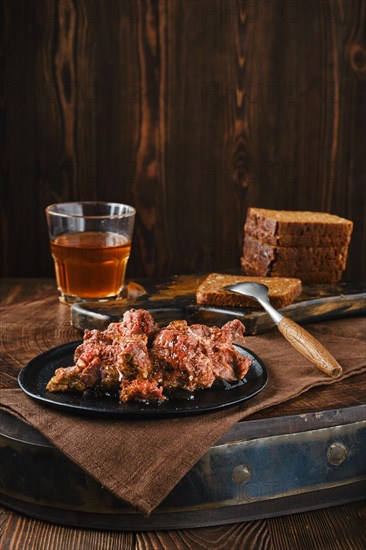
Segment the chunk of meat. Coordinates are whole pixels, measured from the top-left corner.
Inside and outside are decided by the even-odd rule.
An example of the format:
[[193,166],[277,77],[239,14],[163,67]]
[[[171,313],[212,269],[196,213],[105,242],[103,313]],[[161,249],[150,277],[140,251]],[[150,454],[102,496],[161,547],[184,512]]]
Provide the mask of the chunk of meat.
[[100,386],[102,390],[107,391],[111,391],[119,389],[120,383],[122,376],[116,365],[112,364],[104,365],[102,363],[101,371],[101,375]]
[[223,343],[215,344],[209,351],[213,366],[213,371],[216,378],[230,382],[244,378],[251,365],[251,359],[237,351],[231,344]]
[[83,392],[86,388],[85,384],[80,378],[81,368],[76,366],[70,366],[65,368],[58,368],[55,372],[53,377],[51,378],[46,387],[47,390],[52,392],[75,391]]
[[101,374],[100,370],[101,364],[99,356],[99,350],[94,349],[92,346],[87,346],[79,356],[75,366],[57,369],[54,375],[48,383],[46,389],[50,391],[83,391],[86,389],[94,387],[100,382]]
[[124,378],[126,379],[139,378],[146,379],[151,375],[152,369],[152,365],[147,345],[147,336],[142,334],[136,334],[125,338],[125,340],[106,347],[101,356],[101,385],[102,389],[114,389],[119,386],[119,382]]
[[226,341],[231,343],[235,343],[239,345],[244,345],[245,341],[244,337],[245,329],[244,325],[237,319],[233,319],[235,320],[230,321],[223,325],[222,330],[222,336]]
[[188,332],[178,330],[174,328],[167,328],[161,330],[155,339],[151,351],[156,374],[158,372],[158,381],[166,388],[173,388],[177,387],[187,389],[191,391],[200,388],[206,388],[211,386],[215,379],[212,367],[212,362],[206,353],[205,347],[201,341],[197,338],[192,337]]
[[244,377],[250,366],[251,362],[249,358],[243,355],[232,346],[233,341],[243,342],[244,327],[240,321],[236,320],[228,323],[221,329],[198,324],[189,326],[185,321],[175,321],[169,324],[166,328],[162,329],[154,341],[151,352],[156,371],[159,375],[158,380],[166,388],[180,387],[192,391],[201,388],[211,387],[216,378],[228,381],[233,381]]
[[[235,320],[227,322],[221,329],[217,327],[210,327],[206,325],[196,324],[188,326],[187,324],[187,330],[191,333],[203,338],[208,339],[213,343],[226,343],[230,344],[235,343],[240,345],[244,345],[244,338],[245,328],[241,321],[235,319]],[[183,329],[183,325],[181,329]]]
[[139,377],[146,379],[151,375],[152,365],[147,347],[148,339],[158,328],[149,312],[142,310],[130,310],[124,314],[123,322],[110,324],[106,331],[92,330],[85,330],[83,343],[75,349],[74,357],[75,365],[79,370],[68,373],[71,379],[68,387],[67,381],[68,372],[64,373],[60,372],[56,379],[56,373],[47,386],[48,391],[83,391],[88,388],[99,385],[103,390],[113,390],[118,388],[122,377],[128,378]]
[[162,401],[167,398],[163,395],[163,388],[158,385],[157,381],[153,380],[141,380],[135,379],[130,381],[126,380],[122,380],[120,396],[120,400],[123,402],[132,401],[130,400],[146,402],[147,401]]
[[206,352],[212,362],[215,377],[229,382],[243,378],[247,372],[251,364],[251,360],[233,347],[233,343],[243,345],[245,328],[239,320],[236,319],[227,323],[220,329],[217,327],[209,327],[205,325],[192,325],[188,327],[188,331],[201,339],[204,343],[206,347]]
[[147,379],[152,372],[152,364],[147,346],[147,338],[145,334],[133,334],[130,336],[125,338],[124,341],[118,343],[115,347],[115,363],[118,369],[125,378],[129,379],[138,377],[140,378]]
[[125,337],[137,334],[141,334],[146,335],[149,342],[151,342],[159,330],[159,329],[152,316],[148,311],[141,309],[138,310],[134,309],[130,309],[124,313],[122,322],[110,324],[105,332],[108,338],[112,338],[113,341],[123,341]]
[[106,331],[100,331],[95,329],[91,330],[86,329],[84,332],[84,336],[83,343],[79,345],[76,349],[74,353],[74,360],[76,365],[79,358],[85,353],[86,360],[88,363],[88,357],[90,353],[97,355],[99,355],[101,349],[113,343],[113,339],[109,337]]

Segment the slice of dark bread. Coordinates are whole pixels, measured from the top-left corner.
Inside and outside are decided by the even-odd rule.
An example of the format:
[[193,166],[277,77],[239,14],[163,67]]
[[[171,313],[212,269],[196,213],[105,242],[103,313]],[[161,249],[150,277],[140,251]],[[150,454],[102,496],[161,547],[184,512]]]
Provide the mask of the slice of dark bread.
[[269,297],[272,304],[275,308],[281,308],[290,304],[301,294],[302,290],[301,281],[295,278],[271,277],[248,277],[232,275],[212,273],[199,286],[196,293],[196,300],[198,304],[202,304],[216,306],[245,308],[246,307],[260,309],[261,306],[253,299],[224,289],[225,286],[244,282],[256,282],[264,284],[269,287]]
[[250,235],[246,234],[244,238],[243,252],[243,256],[247,262],[260,265],[262,272],[265,268],[267,273],[274,271],[278,268],[282,270],[288,263],[295,264],[299,270],[318,271],[323,272],[333,270],[337,271],[345,269],[347,258],[348,246],[318,247],[284,247],[271,245],[260,241]]
[[353,228],[353,222],[335,215],[321,212],[272,210],[252,207],[248,209],[247,216],[244,228],[245,233],[271,245],[288,246],[348,246]]
[[319,271],[312,271],[298,267],[295,263],[287,262],[277,264],[269,271],[268,267],[258,262],[252,263],[241,257],[241,265],[243,273],[248,276],[261,277],[282,277],[299,278],[304,283],[332,283],[341,281],[343,269],[336,269],[330,268],[329,270]]

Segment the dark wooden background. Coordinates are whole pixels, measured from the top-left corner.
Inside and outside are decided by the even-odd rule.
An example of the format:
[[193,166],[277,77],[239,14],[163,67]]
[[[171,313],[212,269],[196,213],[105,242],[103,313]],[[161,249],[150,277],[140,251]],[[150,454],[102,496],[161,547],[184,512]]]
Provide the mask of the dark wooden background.
[[2,276],[44,276],[52,273],[43,207],[54,202],[79,199],[120,201],[134,204],[138,212],[129,276],[136,277],[232,268],[239,265],[243,222],[248,205],[285,209],[308,209],[332,212],[352,219],[355,223],[347,276],[356,280],[366,277],[366,0],[73,0],[4,0],[1,56],[5,84],[1,96],[2,146],[1,236],[2,246]]

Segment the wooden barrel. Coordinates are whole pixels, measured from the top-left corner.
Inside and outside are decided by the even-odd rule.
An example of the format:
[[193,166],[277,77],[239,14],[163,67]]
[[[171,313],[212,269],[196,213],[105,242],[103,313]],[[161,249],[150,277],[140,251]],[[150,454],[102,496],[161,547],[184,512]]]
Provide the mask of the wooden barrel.
[[185,476],[164,501],[149,517],[144,517],[114,496],[67,458],[34,429],[4,412],[0,416],[0,502],[15,510],[46,521],[87,528],[123,530],[174,529],[224,524],[313,509],[361,499],[366,495],[366,470],[365,466],[366,446],[366,404],[317,412],[239,422],[213,446]]

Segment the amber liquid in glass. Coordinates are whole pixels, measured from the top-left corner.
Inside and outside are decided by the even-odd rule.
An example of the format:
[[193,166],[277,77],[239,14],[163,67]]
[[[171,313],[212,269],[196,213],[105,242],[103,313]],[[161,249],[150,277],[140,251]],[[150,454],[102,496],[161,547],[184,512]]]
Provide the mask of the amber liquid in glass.
[[131,241],[119,234],[107,232],[76,232],[58,236],[55,240],[50,242],[51,249],[55,264],[57,284],[64,300],[69,301],[73,298],[94,299],[112,298],[118,296],[122,290],[124,284],[126,268],[131,248]]

